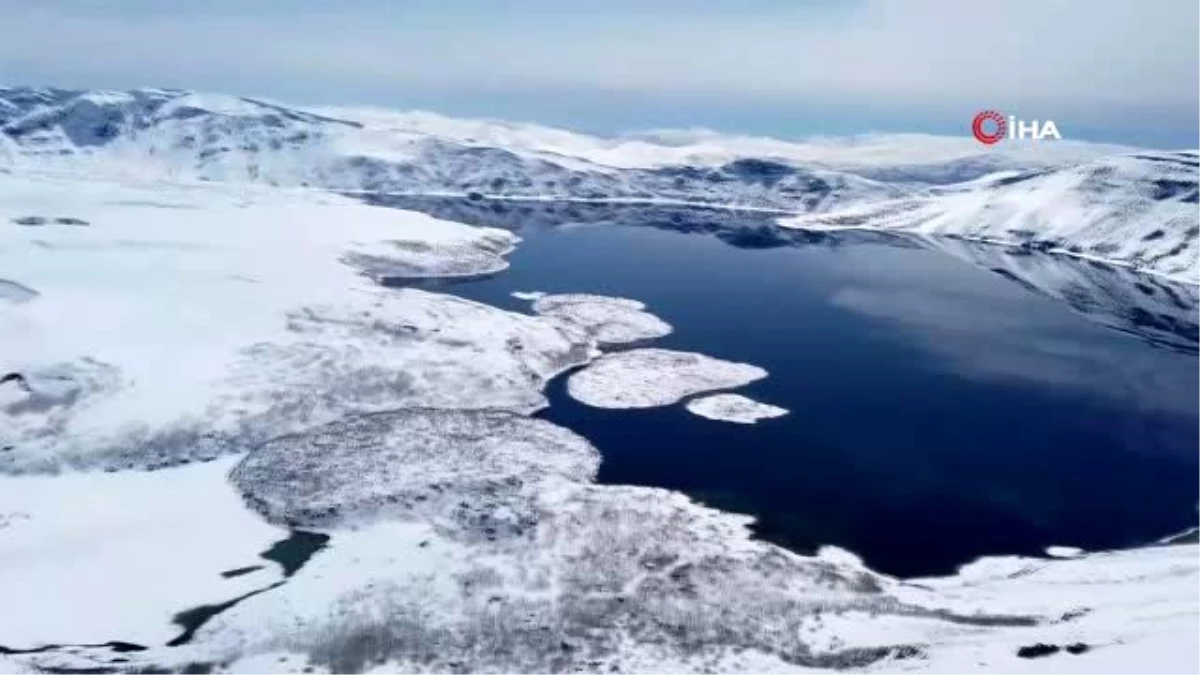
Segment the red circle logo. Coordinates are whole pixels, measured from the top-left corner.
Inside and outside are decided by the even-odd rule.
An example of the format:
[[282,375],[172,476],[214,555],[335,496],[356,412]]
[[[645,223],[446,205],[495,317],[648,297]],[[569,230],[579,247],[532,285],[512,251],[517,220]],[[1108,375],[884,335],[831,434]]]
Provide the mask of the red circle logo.
[[[989,145],[995,144],[1006,136],[1007,124],[1005,117],[996,110],[986,110],[979,113],[973,118],[972,131],[976,139],[982,143]],[[991,132],[986,128],[992,126]]]

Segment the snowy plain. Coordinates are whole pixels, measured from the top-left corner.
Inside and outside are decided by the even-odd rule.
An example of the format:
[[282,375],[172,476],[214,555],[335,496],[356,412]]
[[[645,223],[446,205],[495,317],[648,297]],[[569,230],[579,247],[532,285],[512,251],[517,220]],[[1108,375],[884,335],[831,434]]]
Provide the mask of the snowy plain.
[[251,574],[225,579],[219,573],[264,562],[257,557],[288,532],[265,522],[246,509],[235,489],[224,478],[233,464],[229,457],[207,463],[193,464],[165,474],[132,471],[71,473],[57,476],[0,476],[0,591],[6,609],[0,612],[0,634],[8,647],[38,646],[54,635],[78,643],[100,644],[114,639],[139,644],[166,643],[180,631],[171,621],[178,610],[245,593],[281,577],[271,564]]
[[[364,206],[341,196],[317,193],[279,193],[266,188],[140,186],[39,177],[2,177],[0,181],[0,235],[6,276],[38,293],[34,301],[15,305],[0,330],[6,348],[0,356],[0,370],[23,375],[25,392],[13,381],[1,386],[6,404],[21,411],[0,420],[0,437],[13,448],[0,456],[0,468],[50,471],[69,463],[90,466],[171,463],[185,455],[210,456],[240,449],[236,445],[334,419],[341,414],[415,404],[533,410],[545,404],[536,386],[565,367],[586,361],[590,343],[585,335],[562,325],[418,290],[388,291],[374,281],[383,266],[427,274],[456,273],[475,262],[491,270],[496,252],[515,243],[513,235],[434,220],[422,215]],[[84,214],[89,226],[26,226],[13,222],[28,214]],[[412,360],[439,364],[425,372],[406,367]]]
[[[820,177],[853,199],[911,192],[882,184],[882,176],[959,175],[1032,161],[1001,154],[981,169],[966,145],[919,137],[827,141],[800,147],[758,140],[664,133],[606,143],[537,128],[382,113],[295,110],[254,100],[154,91],[80,94],[28,90],[0,138],[0,592],[0,672],[35,669],[260,672],[436,671],[805,672],[833,669],[941,672],[1084,672],[1127,669],[1190,673],[1200,669],[1200,553],[1195,542],[1040,559],[990,558],[939,579],[901,580],[871,572],[852,553],[829,548],[805,557],[752,537],[750,517],[713,510],[670,490],[594,484],[599,452],[584,438],[528,415],[547,404],[542,391],[549,379],[574,367],[567,390],[585,403],[607,407],[660,406],[767,377],[761,367],[646,347],[600,355],[597,345],[654,338],[671,329],[634,299],[538,295],[531,314],[509,312],[435,292],[382,287],[381,279],[495,274],[518,241],[513,235],[379,207],[304,186],[351,187],[386,162],[438,159],[446,176],[463,177],[454,152],[501,143],[525,165],[586,168],[589,178],[683,161],[721,165],[757,154],[822,164]],[[263,554],[289,536],[289,527],[305,527],[330,538],[327,546],[288,566]],[[272,162],[240,146],[316,131]],[[1106,148],[1065,145],[1035,162],[1090,160]],[[329,146],[356,160],[318,177],[307,172],[327,161]],[[179,641],[189,611],[220,606]],[[690,400],[703,411],[717,403],[732,418],[729,394]],[[951,193],[919,196],[919,208],[945,209]],[[113,124],[114,143],[82,145]]]

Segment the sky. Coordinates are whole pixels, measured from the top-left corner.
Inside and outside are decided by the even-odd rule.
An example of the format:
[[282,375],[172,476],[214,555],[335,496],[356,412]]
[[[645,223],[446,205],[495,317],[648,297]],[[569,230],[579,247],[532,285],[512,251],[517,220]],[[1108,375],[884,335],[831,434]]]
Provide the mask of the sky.
[[966,134],[975,112],[991,108],[1025,119],[1054,120],[1063,137],[1169,148],[1200,147],[1200,2],[1189,0],[403,0],[0,0],[0,83],[112,89],[154,86],[265,96],[297,104],[368,105],[431,110],[451,115],[533,121],[594,133],[693,127],[786,138],[898,131]]

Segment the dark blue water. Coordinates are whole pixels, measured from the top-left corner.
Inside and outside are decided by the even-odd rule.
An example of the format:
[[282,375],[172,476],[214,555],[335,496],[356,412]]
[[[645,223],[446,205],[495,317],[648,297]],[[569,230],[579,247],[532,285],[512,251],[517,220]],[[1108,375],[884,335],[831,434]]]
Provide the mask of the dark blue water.
[[1040,554],[1049,544],[1101,549],[1146,543],[1197,524],[1198,388],[1193,323],[1181,329],[1174,349],[1105,326],[1004,276],[906,241],[874,236],[829,237],[781,232],[762,216],[622,207],[486,205],[421,200],[396,204],[467,222],[510,227],[523,237],[507,271],[488,279],[440,285],[439,290],[524,312],[529,304],[509,296],[514,291],[585,292],[636,298],[676,328],[656,345],[761,365],[771,376],[738,391],[792,411],[788,416],[747,426],[700,419],[679,406],[642,410],[606,410],[587,407],[566,396],[563,377],[550,384],[547,418],[592,440],[602,453],[601,482],[674,488],[716,508],[756,515],[758,536],[805,553],[827,544],[848,548],[877,570],[904,576],[945,573],[984,554]]

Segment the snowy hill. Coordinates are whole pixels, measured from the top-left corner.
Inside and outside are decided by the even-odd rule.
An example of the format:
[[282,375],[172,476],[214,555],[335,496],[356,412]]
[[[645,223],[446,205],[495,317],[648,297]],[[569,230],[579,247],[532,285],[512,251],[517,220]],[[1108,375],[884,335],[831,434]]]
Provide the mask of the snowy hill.
[[457,120],[427,113],[403,113],[371,109],[300,109],[253,98],[153,89],[116,92],[0,87],[0,163],[138,177],[163,176],[182,180],[251,181],[290,186],[313,186],[344,191],[461,194],[477,193],[512,197],[681,201],[801,211],[823,211],[851,204],[922,194],[924,187],[971,179],[994,171],[1038,168],[1100,156],[1122,148],[1069,142],[1051,147],[1017,146],[1002,152],[986,151],[970,139],[909,134],[791,142],[762,138],[720,136],[706,131],[655,132],[611,138],[600,138],[542,126],[485,120]]
[[812,229],[864,228],[897,230],[1002,243],[1034,250],[1049,250],[1120,263],[1191,283],[1197,283],[1200,225],[1197,220],[1199,155],[1194,152],[1148,152],[1110,157],[1088,163],[1051,170],[1031,171],[941,190],[931,196],[892,200],[820,214],[809,214],[783,220],[785,226]]

